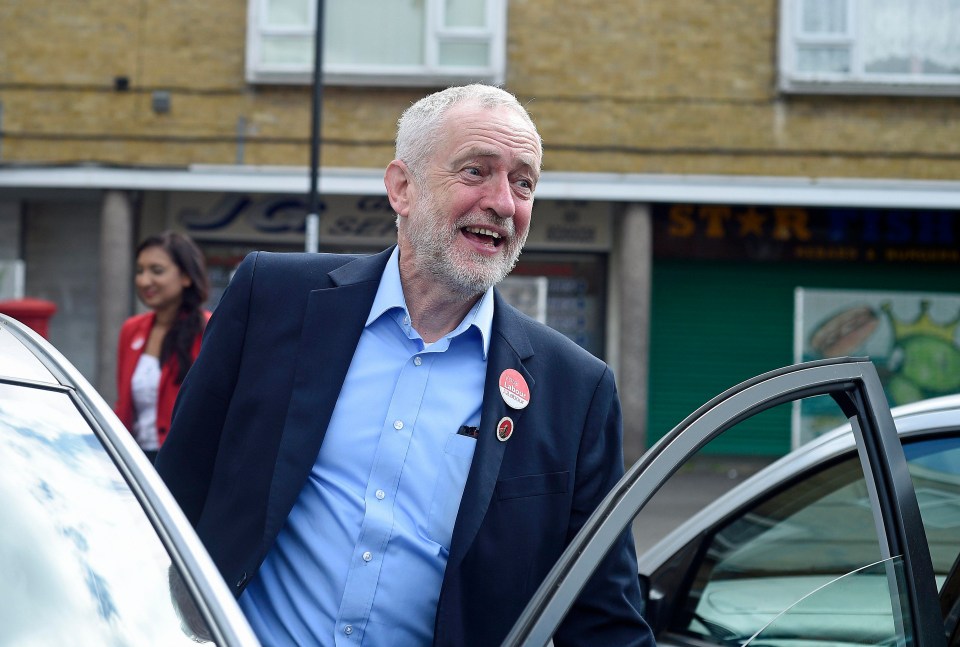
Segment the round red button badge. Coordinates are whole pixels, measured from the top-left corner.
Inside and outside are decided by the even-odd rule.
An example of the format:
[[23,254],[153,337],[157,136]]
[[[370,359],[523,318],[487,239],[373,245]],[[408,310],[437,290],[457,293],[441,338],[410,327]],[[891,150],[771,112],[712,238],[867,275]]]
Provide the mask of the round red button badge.
[[499,381],[499,387],[501,395],[507,405],[514,409],[523,409],[530,403],[530,390],[523,376],[517,371],[513,369],[507,369],[502,372]]
[[507,440],[512,436],[514,424],[510,417],[504,417],[498,422],[497,429],[497,439],[503,442]]

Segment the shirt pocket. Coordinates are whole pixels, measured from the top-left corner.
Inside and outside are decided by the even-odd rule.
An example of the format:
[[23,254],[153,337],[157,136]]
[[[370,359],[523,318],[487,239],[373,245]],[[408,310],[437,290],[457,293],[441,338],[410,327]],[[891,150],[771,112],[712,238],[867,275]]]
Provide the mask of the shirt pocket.
[[499,481],[496,486],[496,493],[498,500],[504,500],[564,493],[568,492],[569,471],[519,476]]
[[431,503],[427,527],[427,534],[429,539],[449,550],[453,529],[477,442],[474,438],[454,433],[448,439],[445,445],[442,461],[438,474]]

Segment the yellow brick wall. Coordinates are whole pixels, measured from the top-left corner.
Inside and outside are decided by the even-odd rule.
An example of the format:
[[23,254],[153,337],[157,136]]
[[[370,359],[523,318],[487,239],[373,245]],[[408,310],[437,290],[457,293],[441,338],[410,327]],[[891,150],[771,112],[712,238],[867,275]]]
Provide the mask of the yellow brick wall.
[[[509,0],[507,87],[529,105],[546,143],[545,167],[549,170],[638,173],[687,173],[949,179],[960,178],[960,100],[954,98],[785,96],[775,91],[778,0]],[[233,164],[237,158],[237,125],[242,121],[244,164],[304,165],[308,163],[311,88],[246,84],[244,77],[246,1],[120,0],[9,0],[0,4],[0,100],[3,110],[0,162],[95,162],[148,165]],[[324,100],[322,165],[346,167],[383,167],[391,158],[395,121],[402,109],[426,91],[421,89],[326,87]],[[170,114],[155,114],[151,108],[151,92],[166,89],[173,99]],[[129,91],[115,91],[114,77],[129,77]]]

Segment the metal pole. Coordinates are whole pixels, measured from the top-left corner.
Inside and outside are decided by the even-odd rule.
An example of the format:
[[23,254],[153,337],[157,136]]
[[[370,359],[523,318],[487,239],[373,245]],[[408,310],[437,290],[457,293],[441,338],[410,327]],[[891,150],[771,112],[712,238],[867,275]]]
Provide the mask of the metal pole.
[[323,60],[324,0],[317,0],[315,38],[315,45],[311,123],[310,178],[308,200],[308,212],[306,220],[305,252],[318,252],[319,242],[319,197],[318,190],[323,80],[322,72]]

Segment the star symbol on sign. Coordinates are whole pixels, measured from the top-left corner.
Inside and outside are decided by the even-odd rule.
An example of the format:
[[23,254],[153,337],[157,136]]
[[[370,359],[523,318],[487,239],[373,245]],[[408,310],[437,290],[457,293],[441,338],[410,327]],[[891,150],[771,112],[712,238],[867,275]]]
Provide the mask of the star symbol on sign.
[[742,237],[752,234],[758,237],[763,237],[763,227],[766,217],[751,207],[745,211],[737,215],[737,219],[740,223],[739,236]]

